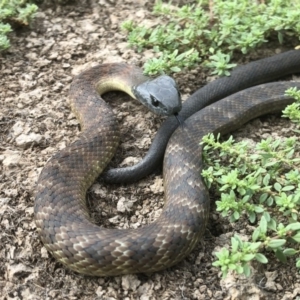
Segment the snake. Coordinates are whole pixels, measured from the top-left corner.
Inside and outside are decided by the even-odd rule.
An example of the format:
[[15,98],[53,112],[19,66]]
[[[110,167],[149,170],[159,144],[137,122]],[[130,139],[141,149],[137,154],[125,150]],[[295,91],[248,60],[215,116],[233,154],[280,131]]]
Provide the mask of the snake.
[[[277,112],[295,100],[285,94],[285,90],[290,87],[300,88],[300,82],[281,82],[263,83],[284,75],[300,72],[300,51],[293,50],[247,64],[234,70],[229,77],[217,79],[195,93],[181,106],[181,100],[175,83],[168,77],[161,77],[153,86],[150,80],[134,67],[123,63],[100,65],[87,70],[76,76],[70,86],[69,97],[72,109],[80,123],[81,131],[76,140],[65,148],[56,153],[45,165],[38,178],[34,209],[36,226],[40,239],[48,251],[60,262],[72,270],[85,275],[102,276],[112,276],[137,273],[152,273],[168,268],[178,263],[192,251],[202,238],[208,220],[210,205],[209,193],[201,176],[203,166],[201,138],[208,133],[225,134],[238,128],[250,120],[264,114]],[[167,135],[167,145],[163,159],[164,207],[159,217],[153,222],[137,229],[126,229],[106,228],[98,226],[91,220],[86,202],[86,194],[88,189],[105,168],[113,156],[119,141],[118,126],[111,109],[101,97],[101,93],[113,89],[123,90],[134,98],[142,94],[146,100],[143,104],[163,115],[171,114],[162,127],[169,128]],[[178,114],[181,123],[179,127],[174,114]],[[160,98],[169,92],[166,102]],[[163,87],[157,87],[158,82]]]

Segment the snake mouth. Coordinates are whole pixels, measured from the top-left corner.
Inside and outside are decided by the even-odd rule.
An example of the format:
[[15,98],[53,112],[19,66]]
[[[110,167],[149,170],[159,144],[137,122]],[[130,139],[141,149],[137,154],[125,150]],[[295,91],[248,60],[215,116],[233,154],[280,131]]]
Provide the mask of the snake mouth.
[[165,107],[161,110],[163,115],[170,116],[174,115],[174,116],[176,115],[177,116],[179,112],[180,112],[182,108],[182,104],[180,102],[177,106],[169,107]]
[[174,115],[177,120],[179,125],[183,125],[183,120],[181,120],[179,115],[177,111],[175,114],[174,112]]

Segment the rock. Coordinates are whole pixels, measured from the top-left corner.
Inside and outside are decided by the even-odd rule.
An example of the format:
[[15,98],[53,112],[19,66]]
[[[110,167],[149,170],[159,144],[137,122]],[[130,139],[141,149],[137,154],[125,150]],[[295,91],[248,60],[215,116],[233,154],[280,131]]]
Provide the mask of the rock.
[[17,146],[24,148],[27,148],[29,145],[34,144],[38,144],[40,143],[42,139],[42,135],[34,133],[30,133],[28,134],[22,134],[17,137],[15,141],[16,141]]
[[13,151],[8,149],[9,150],[4,151],[4,152],[0,157],[0,162],[2,159],[2,162],[3,166],[8,167],[13,167],[17,165],[21,157],[21,153],[17,151]]

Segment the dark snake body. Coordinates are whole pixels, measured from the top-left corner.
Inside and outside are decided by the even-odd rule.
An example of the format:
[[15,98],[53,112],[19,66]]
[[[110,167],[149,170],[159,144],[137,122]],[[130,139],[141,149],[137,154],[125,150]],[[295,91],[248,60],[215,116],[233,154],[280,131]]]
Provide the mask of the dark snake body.
[[[77,77],[70,91],[80,121],[85,126],[77,141],[53,156],[44,168],[38,181],[38,187],[35,204],[35,215],[38,232],[46,248],[61,262],[73,270],[84,274],[104,276],[143,272],[153,272],[172,266],[181,260],[195,247],[204,232],[209,212],[209,195],[200,175],[202,167],[200,142],[202,137],[209,132],[224,134],[237,128],[249,120],[263,114],[279,111],[293,100],[283,94],[288,87],[300,87],[300,82],[279,82],[257,86],[233,95],[207,107],[189,118],[176,131],[169,140],[164,159],[164,173],[165,205],[161,215],[155,222],[138,229],[128,229],[122,230],[101,228],[90,222],[86,206],[85,197],[88,188],[110,160],[118,143],[117,125],[109,107],[96,93],[93,87],[97,79],[88,71]],[[300,69],[300,52],[292,51],[295,60],[289,67],[290,71],[281,72],[277,70],[277,77]],[[260,65],[263,70],[269,66],[265,63]],[[226,90],[228,86],[221,85],[217,87]],[[212,88],[211,92],[212,96],[216,91]],[[257,68],[252,72],[260,72]]]
[[[263,59],[258,60],[245,65],[239,66],[232,71],[229,77],[225,76],[214,81],[199,89],[185,101],[179,116],[183,121],[196,112],[200,110],[206,106],[237,92],[250,87],[277,79],[289,74],[300,72],[300,50],[292,50]],[[113,183],[132,183],[152,173],[161,165],[167,144],[172,134],[178,126],[178,122],[175,117],[169,117],[162,125],[158,131],[153,141],[149,150],[144,158],[138,164],[129,167],[109,170],[102,175],[105,181]]]

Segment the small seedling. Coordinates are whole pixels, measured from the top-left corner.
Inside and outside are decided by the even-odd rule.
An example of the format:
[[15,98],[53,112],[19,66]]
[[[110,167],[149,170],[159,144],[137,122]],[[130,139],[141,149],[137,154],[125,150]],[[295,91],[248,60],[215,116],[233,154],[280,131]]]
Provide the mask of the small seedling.
[[206,0],[198,0],[196,4],[187,4],[180,7],[158,1],[154,4],[153,15],[160,20],[159,25],[149,27],[138,24],[130,20],[124,22],[121,27],[128,33],[128,44],[139,52],[150,48],[154,54],[154,58],[148,60],[144,65],[145,73],[151,75],[167,72],[177,72],[185,68],[193,68],[201,62],[203,66],[210,68],[213,74],[222,75],[229,75],[229,70],[236,65],[231,63],[234,53],[240,53],[245,54],[267,42],[269,38],[277,35],[279,43],[283,43],[288,38],[292,36],[299,37],[300,33],[299,13],[300,7],[300,1],[294,1],[292,10],[290,1],[284,0],[259,1],[237,0],[216,0],[212,1]]
[[0,51],[9,48],[10,44],[7,34],[12,31],[11,23],[23,25],[28,25],[34,16],[37,10],[37,5],[28,3],[31,1],[17,0],[1,0],[0,3]]
[[[216,201],[217,210],[231,222],[235,222],[241,218],[247,218],[253,229],[251,238],[247,241],[242,240],[238,235],[232,237],[229,249],[225,248],[215,254],[217,258],[213,265],[220,268],[225,277],[230,269],[240,274],[250,276],[250,261],[255,260],[261,263],[268,263],[267,251],[273,251],[280,261],[285,262],[290,256],[299,255],[300,231],[299,213],[300,209],[300,158],[295,154],[299,152],[299,131],[295,129],[295,136],[279,139],[268,138],[256,144],[254,148],[249,146],[247,142],[236,143],[232,136],[226,142],[221,142],[210,133],[203,138],[204,150],[204,160],[209,167],[203,170],[202,175],[208,187],[220,192],[220,200]],[[295,123],[300,124],[300,92],[291,87],[286,93],[296,99],[295,103],[287,107],[283,112],[283,116],[289,118]],[[296,261],[296,266],[300,268],[300,256]]]

